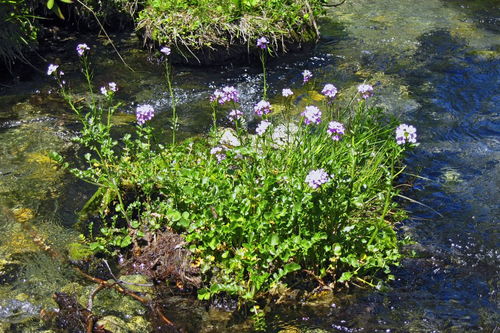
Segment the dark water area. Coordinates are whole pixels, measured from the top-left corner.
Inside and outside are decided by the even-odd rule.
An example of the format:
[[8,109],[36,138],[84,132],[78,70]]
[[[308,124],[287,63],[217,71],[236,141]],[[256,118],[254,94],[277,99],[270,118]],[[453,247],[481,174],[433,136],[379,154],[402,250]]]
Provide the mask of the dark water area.
[[[285,87],[299,88],[303,69],[313,70],[318,88],[331,82],[345,91],[366,80],[375,85],[376,95],[372,102],[384,106],[402,121],[417,127],[420,146],[407,157],[406,180],[411,180],[413,188],[403,191],[401,201],[411,217],[399,225],[401,235],[410,235],[416,243],[410,247],[417,254],[394,269],[395,280],[382,290],[355,289],[285,306],[277,306],[269,316],[270,332],[494,332],[499,330],[499,188],[500,170],[500,5],[499,1],[431,0],[414,1],[358,0],[330,10],[321,22],[322,38],[316,48],[307,53],[292,54],[269,63],[269,76],[272,96]],[[76,280],[64,267],[38,251],[23,231],[22,222],[28,221],[56,247],[62,248],[78,234],[72,227],[78,210],[93,191],[55,167],[45,156],[54,149],[76,159],[80,152],[69,140],[78,129],[75,119],[53,92],[56,84],[44,75],[45,66],[32,79],[0,90],[0,324],[0,331],[44,331],[41,326],[26,324],[26,320],[36,320],[40,309],[54,307],[49,295]],[[74,48],[79,42],[87,42],[92,48],[96,86],[115,80],[120,88],[117,98],[125,103],[116,121],[125,132],[133,122],[132,112],[138,104],[149,103],[164,113],[154,119],[153,126],[167,134],[169,100],[160,66],[144,60],[149,55],[140,49],[140,42],[126,36],[116,36],[115,40],[126,61],[135,69],[134,73],[126,69],[103,39],[90,37],[86,40],[69,39],[47,56],[48,62],[60,62],[76,92],[84,92]],[[235,85],[241,92],[244,111],[248,113],[261,94],[262,77],[258,66],[195,68],[176,66],[175,73],[181,129],[186,137],[203,133],[210,127],[210,112],[207,100],[211,92],[222,85]],[[245,329],[199,306],[172,301],[174,310],[168,314],[175,320],[190,322],[193,331],[218,332],[237,332]],[[131,310],[132,316],[139,316],[140,310]]]

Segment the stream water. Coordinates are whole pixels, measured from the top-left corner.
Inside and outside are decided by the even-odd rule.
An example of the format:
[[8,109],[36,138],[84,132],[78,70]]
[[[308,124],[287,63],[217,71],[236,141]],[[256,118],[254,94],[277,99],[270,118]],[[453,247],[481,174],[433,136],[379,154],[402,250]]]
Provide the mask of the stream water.
[[[297,301],[295,306],[277,307],[270,316],[270,332],[496,332],[499,328],[499,198],[498,191],[500,148],[500,5],[497,0],[376,0],[356,0],[328,10],[327,16],[321,20],[322,38],[314,50],[306,53],[291,54],[269,63],[269,82],[275,93],[288,86],[299,87],[303,69],[313,70],[319,88],[325,83],[333,83],[341,89],[348,89],[366,79],[375,84],[376,95],[372,102],[384,106],[403,121],[417,126],[420,144],[407,159],[409,176],[414,186],[402,194],[413,200],[400,199],[411,217],[400,225],[401,234],[412,235],[416,256],[405,260],[394,272],[396,279],[384,290],[358,289],[334,295],[324,295],[308,302]],[[55,167],[46,156],[49,151],[58,151],[71,158],[80,152],[69,140],[77,128],[75,119],[53,92],[55,85],[42,71],[30,79],[1,89],[0,97],[0,331],[15,332],[45,331],[39,320],[39,310],[55,308],[50,294],[61,290],[79,292],[87,288],[69,268],[40,251],[32,236],[35,232],[44,243],[62,251],[78,234],[73,227],[77,212],[93,190]],[[149,102],[159,110],[168,110],[169,102],[159,66],[146,61],[147,55],[133,36],[116,36],[115,40],[125,59],[136,70],[132,73],[123,66],[104,39],[90,37],[86,40],[61,40],[47,56],[48,62],[59,61],[75,90],[83,92],[74,46],[85,41],[93,48],[96,85],[114,81],[121,87],[117,97],[125,103],[123,111],[115,120],[125,131],[134,118],[130,113],[138,103]],[[215,87],[232,83],[242,92],[244,105],[248,108],[259,99],[262,76],[258,67],[186,68],[178,65],[175,69],[176,93],[179,97],[181,130],[187,136],[205,132],[210,123],[210,113],[206,100]],[[245,329],[231,322],[223,311],[196,306],[183,299],[170,300],[169,316],[194,332],[235,332]],[[143,320],[144,309],[109,293],[105,311],[131,321],[126,328],[131,331],[149,330]],[[154,127],[167,129],[167,112],[154,119]]]

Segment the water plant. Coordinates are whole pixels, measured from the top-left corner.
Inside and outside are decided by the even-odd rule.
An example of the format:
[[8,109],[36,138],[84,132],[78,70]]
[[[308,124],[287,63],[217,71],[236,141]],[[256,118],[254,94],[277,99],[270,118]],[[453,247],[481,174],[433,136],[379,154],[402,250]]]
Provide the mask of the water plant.
[[[85,238],[93,251],[116,255],[131,247],[139,249],[146,236],[168,230],[182,235],[191,254],[192,266],[198,268],[202,277],[202,287],[198,289],[198,297],[204,301],[220,293],[238,296],[241,303],[251,304],[257,319],[260,313],[256,304],[263,296],[275,294],[291,281],[309,279],[334,287],[338,284],[362,284],[377,286],[390,276],[391,265],[397,265],[402,256],[394,225],[406,216],[393,199],[399,193],[394,183],[404,169],[401,159],[406,148],[416,144],[416,130],[413,126],[402,125],[385,115],[382,109],[368,104],[374,90],[371,85],[362,84],[354,96],[343,96],[336,87],[328,83],[323,90],[326,100],[324,105],[296,106],[292,100],[293,92],[287,87],[282,93],[283,105],[275,108],[267,99],[256,103],[251,117],[260,121],[255,130],[247,128],[237,90],[233,87],[217,88],[210,98],[214,116],[212,129],[204,136],[164,145],[155,140],[150,123],[156,112],[151,105],[139,105],[136,111],[137,126],[135,135],[127,134],[118,140],[112,138],[110,118],[120,105],[113,103],[114,84],[108,84],[104,101],[94,97],[88,59],[89,49],[80,54],[91,97],[85,107],[77,106],[61,77],[60,68],[50,64],[48,73],[58,79],[62,94],[82,122],[83,128],[78,141],[91,151],[84,156],[87,168],[71,168],[71,173],[99,187],[92,200],[99,203],[102,221],[97,233],[88,233]],[[232,127],[221,127],[217,115],[227,111]],[[177,132],[175,105],[172,109],[172,132]],[[304,71],[304,82],[311,86],[312,72]],[[276,110],[285,110],[289,115],[281,117]],[[53,158],[62,163],[63,158],[54,153]],[[171,80],[167,88],[172,92]]]

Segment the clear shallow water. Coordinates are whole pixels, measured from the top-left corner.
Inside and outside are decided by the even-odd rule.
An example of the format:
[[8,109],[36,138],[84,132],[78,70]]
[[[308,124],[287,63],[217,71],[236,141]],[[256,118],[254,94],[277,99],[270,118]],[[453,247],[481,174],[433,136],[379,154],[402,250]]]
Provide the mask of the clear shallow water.
[[[317,47],[307,54],[293,54],[270,63],[269,82],[277,91],[286,86],[300,86],[300,72],[305,69],[313,70],[319,87],[330,81],[343,90],[365,79],[376,84],[375,103],[384,105],[401,120],[416,125],[421,145],[408,158],[408,172],[422,176],[414,180],[414,188],[403,194],[428,206],[402,201],[411,213],[411,219],[401,224],[401,232],[412,235],[418,257],[406,260],[395,271],[396,279],[386,291],[361,290],[325,297],[313,302],[278,308],[272,315],[271,330],[349,332],[444,332],[495,331],[500,320],[498,291],[499,285],[498,189],[500,148],[499,140],[500,64],[500,6],[497,1],[376,0],[351,1],[331,11],[322,22],[323,37]],[[53,225],[71,226],[75,218],[74,212],[92,191],[58,171],[42,157],[47,151],[56,150],[72,155],[79,152],[67,142],[75,128],[72,117],[60,102],[48,93],[52,82],[41,76],[5,90],[0,103],[0,143],[2,158],[0,164],[0,231],[0,249],[11,265],[32,264],[36,247],[23,235],[22,220],[27,219],[56,246],[63,247],[64,241],[75,237],[72,228]],[[261,93],[259,69],[254,67],[197,69],[175,67],[180,102],[181,129],[188,135],[200,133],[208,128],[210,121],[207,99],[213,88],[225,84],[235,84],[244,94],[243,100],[248,110]],[[159,67],[142,61],[146,53],[134,49],[139,45],[124,41],[120,42],[121,50],[136,72],[128,72],[109,50],[96,41],[96,84],[116,81],[122,90],[117,97],[127,102],[124,111],[134,110],[134,103],[152,102],[158,109],[167,110],[169,104]],[[71,274],[62,274],[58,265],[47,264],[4,279],[0,289],[0,298],[18,300],[0,304],[0,319],[13,321],[12,312],[24,305],[34,317],[39,306],[51,306],[46,299],[55,286],[73,281]],[[67,75],[79,90],[74,53],[54,54],[50,61],[59,56],[68,68]],[[191,314],[200,320],[193,327],[204,328],[202,311],[183,308],[180,313],[169,314],[175,319]],[[155,126],[167,129],[167,114],[155,118]],[[215,331],[234,331],[234,326],[217,325]],[[69,40],[65,43],[71,51],[79,41]],[[123,124],[132,120],[125,113],[120,118]],[[40,276],[51,276],[50,282]]]

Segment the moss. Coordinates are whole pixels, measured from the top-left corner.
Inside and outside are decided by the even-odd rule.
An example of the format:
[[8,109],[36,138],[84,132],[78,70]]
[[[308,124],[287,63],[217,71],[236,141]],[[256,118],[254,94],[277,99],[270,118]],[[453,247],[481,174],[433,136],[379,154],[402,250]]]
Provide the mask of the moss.
[[92,255],[92,251],[90,250],[88,246],[78,243],[71,243],[67,245],[68,254],[69,258],[76,261],[83,260],[88,258]]
[[242,50],[246,52],[256,49],[255,42],[258,37],[265,36],[271,41],[271,46],[273,50],[285,51],[289,45],[296,43],[312,42],[318,38],[317,25],[315,19],[323,11],[322,0],[279,1],[245,0],[236,1],[222,0],[204,0],[194,1],[194,6],[186,1],[156,1],[150,0],[139,14],[138,29],[143,32],[145,39],[164,45],[172,46],[186,58],[195,58],[201,63],[200,55],[208,55],[198,51],[203,50],[211,50],[215,52],[242,45]]

